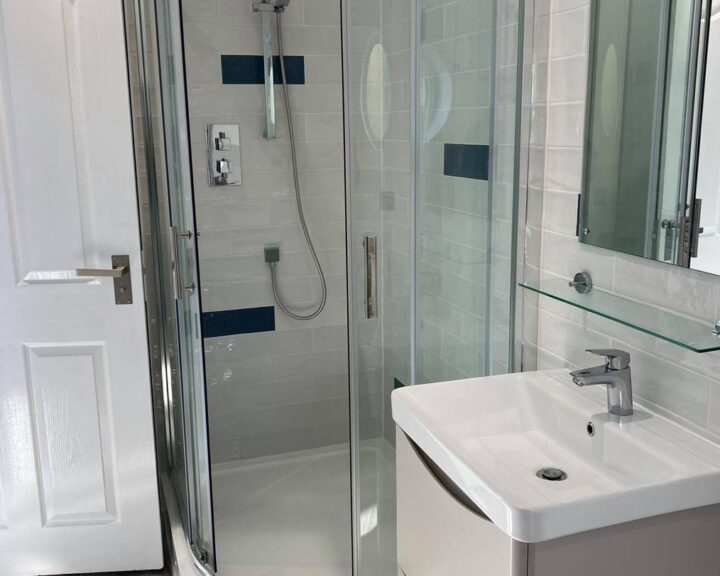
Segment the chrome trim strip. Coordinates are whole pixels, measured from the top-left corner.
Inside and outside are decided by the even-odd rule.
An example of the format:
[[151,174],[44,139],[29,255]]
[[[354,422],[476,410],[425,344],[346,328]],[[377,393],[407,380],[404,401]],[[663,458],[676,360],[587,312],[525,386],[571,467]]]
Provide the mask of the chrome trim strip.
[[412,158],[410,167],[411,173],[410,179],[411,193],[409,226],[410,230],[410,291],[410,386],[418,383],[418,333],[419,326],[418,317],[418,297],[417,266],[418,262],[417,239],[417,225],[419,196],[418,191],[419,180],[417,174],[420,164],[418,139],[419,129],[418,100],[419,58],[421,42],[421,36],[419,32],[421,7],[420,0],[416,0],[411,5],[411,19],[410,26],[411,30],[410,49],[411,56],[410,101],[410,149]]
[[346,266],[348,337],[348,383],[349,387],[350,461],[351,534],[352,572],[353,576],[360,576],[360,513],[359,492],[360,488],[359,477],[359,395],[355,349],[356,341],[354,330],[355,293],[354,289],[353,228],[351,194],[351,146],[352,142],[349,107],[350,83],[349,73],[350,57],[350,20],[349,0],[341,0],[341,51],[343,106],[345,206],[346,214]]
[[491,33],[490,96],[490,110],[488,136],[489,148],[488,157],[488,177],[486,207],[486,239],[485,252],[486,256],[485,271],[485,315],[484,330],[485,334],[483,372],[480,376],[487,376],[493,373],[492,365],[493,351],[493,336],[492,331],[494,312],[492,304],[493,284],[492,264],[493,228],[493,196],[497,188],[496,184],[496,162],[498,161],[496,128],[497,102],[498,48],[498,0],[493,0],[492,5]]
[[[525,0],[518,0],[518,4],[516,72],[515,117],[513,169],[514,173],[512,193],[513,197],[511,239],[511,257],[510,280],[508,338],[508,360],[507,364],[508,372],[513,372],[518,363],[516,356],[516,329],[517,325],[516,316],[518,308],[517,300],[518,296],[518,262],[520,198],[520,175],[522,163],[522,152],[521,144],[523,131],[522,122],[523,91],[525,40]],[[521,314],[524,308],[520,307]]]

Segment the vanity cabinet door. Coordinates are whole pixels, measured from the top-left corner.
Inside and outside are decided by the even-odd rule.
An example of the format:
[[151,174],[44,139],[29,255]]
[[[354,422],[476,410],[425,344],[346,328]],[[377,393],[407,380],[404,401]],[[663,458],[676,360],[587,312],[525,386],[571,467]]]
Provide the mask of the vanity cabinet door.
[[456,493],[457,488],[449,484],[418,449],[406,436],[401,429],[397,428],[397,510],[398,532],[398,566],[406,576],[444,576],[457,575],[480,576],[527,576],[527,545],[516,542],[500,530],[470,502],[463,502],[464,495]]
[[682,511],[603,528],[531,545],[529,549],[528,566],[528,576],[715,576],[720,575],[720,505]]

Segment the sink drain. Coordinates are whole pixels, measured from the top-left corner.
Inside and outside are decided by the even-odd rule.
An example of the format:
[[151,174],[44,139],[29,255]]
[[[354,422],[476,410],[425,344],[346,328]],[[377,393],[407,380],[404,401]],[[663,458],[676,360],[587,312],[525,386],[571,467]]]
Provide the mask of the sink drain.
[[549,481],[561,481],[567,479],[567,475],[562,469],[548,467],[539,469],[536,473],[536,477]]

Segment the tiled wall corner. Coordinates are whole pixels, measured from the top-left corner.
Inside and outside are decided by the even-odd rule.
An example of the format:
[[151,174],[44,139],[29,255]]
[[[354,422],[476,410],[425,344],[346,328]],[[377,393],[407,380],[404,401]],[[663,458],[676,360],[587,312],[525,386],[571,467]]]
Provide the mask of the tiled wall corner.
[[[535,240],[538,232],[535,227],[541,212],[541,241],[539,275],[569,278],[580,269],[590,271],[596,284],[620,294],[707,321],[713,321],[720,313],[718,298],[720,278],[580,244],[574,232],[577,198],[581,188],[585,94],[588,52],[589,0],[550,0],[548,13],[536,10],[535,25],[541,32],[536,34],[533,106],[533,117],[542,115],[542,94],[546,94],[546,129],[538,125],[531,139],[530,164],[536,163],[538,178],[531,178],[528,187],[528,238]],[[593,359],[583,349],[591,347],[621,347],[632,354],[634,392],[641,400],[650,403],[668,415],[690,424],[697,430],[717,437],[720,432],[720,382],[717,377],[720,361],[718,354],[697,354],[590,314],[541,297],[538,314],[537,365],[540,369],[561,367],[574,368],[592,363]],[[531,253],[526,268],[535,266],[539,258],[527,241],[526,250]],[[545,39],[541,33],[546,28],[549,34]],[[529,306],[524,313],[533,314]],[[547,63],[541,56],[547,52]]]

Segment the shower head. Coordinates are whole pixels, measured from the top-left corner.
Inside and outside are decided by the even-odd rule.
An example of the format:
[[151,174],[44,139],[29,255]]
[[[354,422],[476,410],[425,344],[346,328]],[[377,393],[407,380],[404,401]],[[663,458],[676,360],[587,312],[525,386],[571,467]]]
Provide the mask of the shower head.
[[253,0],[253,10],[257,12],[260,11],[271,11],[280,12],[284,11],[289,4],[290,0]]

